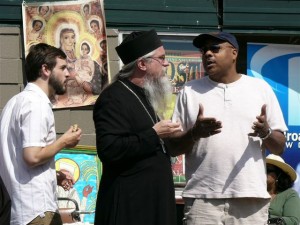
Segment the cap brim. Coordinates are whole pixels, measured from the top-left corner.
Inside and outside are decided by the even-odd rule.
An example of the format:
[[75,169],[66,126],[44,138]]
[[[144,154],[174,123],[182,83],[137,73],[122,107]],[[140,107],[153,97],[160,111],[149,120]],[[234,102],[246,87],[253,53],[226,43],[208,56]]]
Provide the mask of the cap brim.
[[205,42],[209,39],[215,39],[217,40],[224,41],[224,40],[214,36],[215,35],[207,34],[202,34],[198,36],[193,40],[193,45],[198,48],[200,48],[204,46]]

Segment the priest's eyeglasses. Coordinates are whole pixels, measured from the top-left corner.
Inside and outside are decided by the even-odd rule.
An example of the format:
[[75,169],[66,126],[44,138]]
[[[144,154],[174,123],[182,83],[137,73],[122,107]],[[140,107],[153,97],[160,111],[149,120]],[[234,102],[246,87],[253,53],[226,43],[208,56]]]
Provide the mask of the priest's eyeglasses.
[[164,64],[167,60],[166,60],[165,56],[162,56],[158,57],[146,57],[152,59],[160,63],[160,64]]

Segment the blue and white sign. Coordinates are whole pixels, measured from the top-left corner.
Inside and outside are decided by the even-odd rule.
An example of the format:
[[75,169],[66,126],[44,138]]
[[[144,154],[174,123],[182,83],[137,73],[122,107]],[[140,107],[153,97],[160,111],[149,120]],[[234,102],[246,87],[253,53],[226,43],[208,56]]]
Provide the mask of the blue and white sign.
[[298,174],[298,178],[295,183],[295,188],[300,194],[300,45],[272,44],[252,43],[248,43],[247,48],[247,74],[254,77],[257,77],[266,81],[271,85],[278,99],[287,125],[289,130],[286,134],[286,149],[283,155],[284,160],[296,170]]

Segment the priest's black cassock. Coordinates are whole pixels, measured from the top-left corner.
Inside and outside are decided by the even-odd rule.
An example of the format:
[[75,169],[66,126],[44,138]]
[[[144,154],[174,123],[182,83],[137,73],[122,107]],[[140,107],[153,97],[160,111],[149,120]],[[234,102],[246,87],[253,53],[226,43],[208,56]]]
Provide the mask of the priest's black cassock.
[[101,93],[94,107],[94,112],[93,116],[96,130],[97,148],[98,155],[103,165],[103,172],[100,183],[97,201],[95,221],[95,225],[176,225],[176,209],[173,180],[171,167],[170,158],[163,150],[160,140],[153,127],[157,120],[157,118],[151,106],[147,100],[143,89],[125,79],[113,83]]

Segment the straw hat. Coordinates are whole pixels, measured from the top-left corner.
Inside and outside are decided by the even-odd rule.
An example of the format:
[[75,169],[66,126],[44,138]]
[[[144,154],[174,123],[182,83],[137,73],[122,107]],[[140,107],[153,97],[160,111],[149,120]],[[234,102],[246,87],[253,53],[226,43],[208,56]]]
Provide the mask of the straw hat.
[[272,154],[269,154],[266,158],[266,163],[273,165],[279,168],[289,175],[291,177],[292,181],[295,181],[297,177],[297,173],[295,171],[291,166],[286,163],[285,162],[280,156]]

